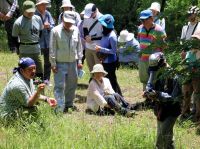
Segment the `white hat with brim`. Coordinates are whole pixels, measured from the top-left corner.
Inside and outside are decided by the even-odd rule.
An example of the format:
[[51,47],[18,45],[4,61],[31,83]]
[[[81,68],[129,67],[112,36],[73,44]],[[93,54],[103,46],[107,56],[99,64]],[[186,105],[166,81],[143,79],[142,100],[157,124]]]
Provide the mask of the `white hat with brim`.
[[120,32],[120,36],[118,38],[118,42],[126,42],[130,41],[134,38],[134,34],[133,33],[129,33],[127,30],[123,30]]
[[159,3],[157,2],[153,2],[150,7],[149,9],[154,10],[158,12],[160,12],[161,7]]
[[37,0],[36,5],[36,6],[42,4],[48,4],[50,3],[46,0]]
[[108,74],[104,69],[102,65],[103,64],[97,64],[93,66],[93,69],[90,73],[92,74],[102,72],[100,73],[104,73],[104,76]]
[[71,11],[65,11],[63,14],[63,21],[66,22],[74,24],[75,22],[75,12]]
[[71,1],[69,0],[63,0],[62,3],[61,7],[59,8],[68,7],[75,8],[71,3]]

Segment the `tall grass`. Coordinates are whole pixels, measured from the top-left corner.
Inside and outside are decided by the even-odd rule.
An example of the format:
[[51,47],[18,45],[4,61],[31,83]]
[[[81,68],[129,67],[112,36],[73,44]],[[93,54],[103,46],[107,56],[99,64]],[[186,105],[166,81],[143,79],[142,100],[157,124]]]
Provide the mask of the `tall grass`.
[[[101,116],[89,115],[85,113],[86,103],[76,103],[80,110],[80,112],[74,112],[71,114],[61,114],[55,115],[54,110],[44,103],[42,103],[38,108],[38,115],[37,119],[16,120],[12,125],[6,126],[0,123],[0,149],[22,149],[26,148],[35,149],[153,149],[155,144],[156,134],[156,119],[151,110],[138,111],[136,116],[133,118],[126,118],[118,115],[112,116]],[[130,102],[142,101],[141,92],[142,88],[137,76],[137,70],[126,68],[122,68],[117,71],[118,80],[122,88],[123,94]],[[176,147],[180,149],[200,149],[200,139],[195,127],[189,121],[181,125],[176,124],[175,129],[175,135]],[[7,52],[0,52],[0,88],[1,92],[9,79],[12,75],[12,68],[17,65],[18,58],[17,55]],[[89,77],[89,73],[85,65],[86,75],[78,81],[81,83],[88,84]],[[84,97],[86,96],[86,88],[78,88],[76,93]],[[53,88],[47,88],[45,92],[48,95],[53,96]]]

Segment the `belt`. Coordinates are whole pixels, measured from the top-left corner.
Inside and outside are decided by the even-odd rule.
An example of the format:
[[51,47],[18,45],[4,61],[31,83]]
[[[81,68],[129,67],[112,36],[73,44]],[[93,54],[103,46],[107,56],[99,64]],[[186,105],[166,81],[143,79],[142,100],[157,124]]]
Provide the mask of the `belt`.
[[40,43],[38,42],[28,43],[20,42],[20,44],[25,45],[34,45]]

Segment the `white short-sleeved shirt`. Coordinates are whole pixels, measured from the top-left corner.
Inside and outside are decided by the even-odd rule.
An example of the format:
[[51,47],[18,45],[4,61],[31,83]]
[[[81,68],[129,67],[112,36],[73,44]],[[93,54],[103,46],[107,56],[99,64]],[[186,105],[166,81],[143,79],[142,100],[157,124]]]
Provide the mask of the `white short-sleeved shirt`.
[[[198,30],[200,30],[200,21],[197,26],[195,25],[197,24],[192,25],[191,23],[188,23],[188,25],[183,26],[181,35],[181,39],[185,40],[189,40],[191,38],[192,34],[193,33],[197,31]],[[196,28],[194,27],[196,26]]]

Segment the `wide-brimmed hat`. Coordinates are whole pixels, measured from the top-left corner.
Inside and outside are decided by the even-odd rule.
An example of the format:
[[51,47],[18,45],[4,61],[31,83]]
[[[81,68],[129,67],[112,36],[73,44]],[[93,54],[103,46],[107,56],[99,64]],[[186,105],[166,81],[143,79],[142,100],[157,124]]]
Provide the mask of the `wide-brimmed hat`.
[[114,21],[115,21],[112,15],[108,14],[104,14],[106,15],[101,16],[98,20],[101,24],[107,28],[112,29],[114,28]]
[[92,74],[100,72],[104,73],[104,75],[107,75],[108,74],[104,69],[102,65],[103,64],[95,64],[93,67],[93,69],[90,73]]
[[97,9],[96,5],[92,3],[88,3],[85,7],[83,11],[81,12],[84,14],[84,18],[90,18],[93,12],[94,13]]
[[158,12],[160,12],[161,7],[160,3],[156,2],[153,2],[150,7],[149,9],[154,10]]
[[29,13],[34,12],[35,12],[36,9],[35,6],[34,2],[30,1],[31,0],[26,0],[23,4],[22,9],[23,7],[23,13],[25,11]]
[[42,4],[48,4],[50,2],[47,0],[36,0],[36,6]]
[[194,37],[200,40],[200,30],[196,30],[198,31],[195,31],[193,35],[190,37],[193,37],[194,39]]
[[61,8],[66,7],[67,7],[76,8],[72,5],[70,0],[63,0],[62,3]]
[[134,34],[133,33],[129,33],[127,30],[123,30],[120,32],[120,36],[118,38],[118,42],[126,42],[130,41],[134,38]]
[[148,18],[153,16],[153,14],[151,10],[149,9],[145,10],[143,10],[140,14],[140,18],[139,19],[141,20],[148,19]]
[[63,21],[66,22],[74,24],[75,22],[75,12],[73,11],[64,11],[63,16]]

